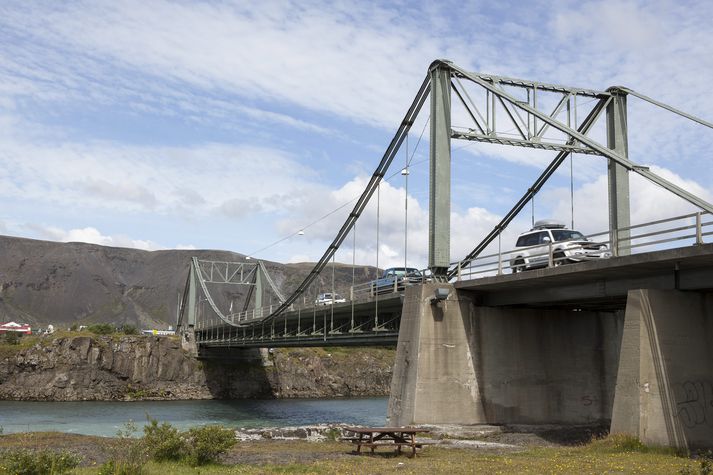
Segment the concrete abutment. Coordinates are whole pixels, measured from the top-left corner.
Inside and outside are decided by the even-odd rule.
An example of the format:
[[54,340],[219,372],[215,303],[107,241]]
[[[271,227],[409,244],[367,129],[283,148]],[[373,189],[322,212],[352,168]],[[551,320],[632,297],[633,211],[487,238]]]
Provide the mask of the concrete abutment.
[[[629,292],[626,311],[578,311],[560,308],[487,307],[477,305],[476,294],[445,284],[427,284],[406,290],[388,413],[389,423],[395,425],[456,423],[471,424],[611,424],[612,432],[625,432],[637,436],[645,443],[680,446],[713,446],[713,351],[708,344],[713,338],[713,293],[640,290]],[[449,287],[450,293],[446,301],[432,302],[435,289]]]

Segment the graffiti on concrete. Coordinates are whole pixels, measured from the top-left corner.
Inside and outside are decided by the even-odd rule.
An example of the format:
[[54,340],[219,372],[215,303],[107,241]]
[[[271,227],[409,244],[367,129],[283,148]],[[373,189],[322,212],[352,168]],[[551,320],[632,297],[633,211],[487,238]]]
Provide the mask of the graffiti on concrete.
[[693,428],[705,424],[713,426],[713,384],[709,381],[702,381],[687,381],[681,384],[674,386],[674,392],[677,409],[677,415],[682,424],[688,428]]

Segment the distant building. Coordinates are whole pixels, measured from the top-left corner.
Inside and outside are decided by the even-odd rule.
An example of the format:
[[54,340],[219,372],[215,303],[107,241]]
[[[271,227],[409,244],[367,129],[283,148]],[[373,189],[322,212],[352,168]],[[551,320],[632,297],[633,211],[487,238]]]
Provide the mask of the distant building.
[[9,332],[15,332],[24,334],[28,335],[32,334],[31,326],[27,324],[21,324],[11,321],[0,325],[0,335]]
[[175,335],[175,331],[173,330],[160,330],[153,329],[149,330],[142,330],[142,334],[146,335],[163,336],[168,336]]

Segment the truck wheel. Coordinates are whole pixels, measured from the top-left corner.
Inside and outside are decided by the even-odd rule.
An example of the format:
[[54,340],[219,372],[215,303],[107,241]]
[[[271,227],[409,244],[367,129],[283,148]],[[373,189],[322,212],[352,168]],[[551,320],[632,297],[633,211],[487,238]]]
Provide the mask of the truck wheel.
[[560,252],[556,252],[553,256],[553,265],[556,267],[566,264],[568,262],[564,253]]
[[511,267],[511,270],[514,275],[515,274],[521,272],[525,270],[524,261],[521,259],[516,259]]

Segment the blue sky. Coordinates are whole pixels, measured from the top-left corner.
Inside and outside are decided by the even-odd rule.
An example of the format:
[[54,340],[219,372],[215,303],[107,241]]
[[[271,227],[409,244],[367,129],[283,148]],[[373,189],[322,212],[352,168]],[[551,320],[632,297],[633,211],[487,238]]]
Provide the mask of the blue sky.
[[[358,195],[385,149],[434,58],[447,58],[470,70],[598,89],[621,84],[712,121],[713,99],[707,92],[713,82],[712,28],[713,6],[710,2],[565,1],[545,2],[278,2],[167,2],[163,1],[83,2],[5,1],[0,8],[0,234],[42,239],[89,242],[146,249],[197,248],[225,249],[280,261],[315,260],[334,236],[350,206],[319,220]],[[453,141],[453,259],[469,251],[523,193],[554,153]],[[711,200],[713,132],[631,98],[630,103],[630,157]],[[426,265],[427,134],[413,150],[429,114],[425,107],[408,140],[414,157],[409,180],[409,263],[420,267]],[[606,228],[606,167],[601,157],[574,156],[575,224],[587,233]],[[380,264],[403,262],[404,179],[399,173],[381,189]],[[633,176],[632,181],[632,216],[640,221],[687,212],[688,205]],[[536,200],[536,218],[570,219],[568,168],[557,175]],[[357,225],[357,262],[375,263],[375,208]],[[528,227],[529,211],[510,226],[506,241]],[[351,248],[336,255],[339,261],[352,262]],[[603,141],[601,129],[592,134]]]

